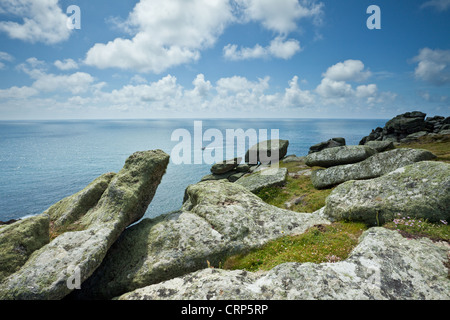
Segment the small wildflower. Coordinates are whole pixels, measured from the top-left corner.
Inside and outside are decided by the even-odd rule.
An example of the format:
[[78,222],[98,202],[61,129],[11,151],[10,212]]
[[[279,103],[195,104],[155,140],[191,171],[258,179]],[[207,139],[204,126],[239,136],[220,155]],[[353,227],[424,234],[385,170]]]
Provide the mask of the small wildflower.
[[441,220],[439,221],[445,225],[446,225],[449,223],[445,220]]

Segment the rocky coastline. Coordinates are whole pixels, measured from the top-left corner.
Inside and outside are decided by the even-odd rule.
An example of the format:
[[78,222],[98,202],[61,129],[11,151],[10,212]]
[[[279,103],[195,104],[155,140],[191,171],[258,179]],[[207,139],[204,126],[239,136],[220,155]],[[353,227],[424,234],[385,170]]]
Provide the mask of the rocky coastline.
[[[276,140],[252,146],[245,157],[232,159],[213,165],[210,174],[186,189],[182,207],[177,211],[168,213],[154,219],[142,219],[167,168],[169,156],[160,150],[137,152],[127,159],[122,170],[100,176],[81,191],[56,203],[40,215],[0,225],[0,300],[57,300],[61,299],[178,300],[302,300],[319,299],[334,300],[399,299],[450,300],[450,246],[448,241],[433,241],[425,237],[409,240],[398,232],[380,226],[401,216],[435,222],[450,221],[450,164],[428,150],[412,148],[405,144],[425,138],[448,141],[450,134],[450,119],[438,116],[429,118],[423,113],[415,111],[400,115],[387,122],[385,128],[376,128],[356,146],[347,146],[344,138],[334,138],[311,147],[309,154],[303,157],[288,154],[289,140]],[[323,263],[283,263],[268,271],[225,270],[220,267],[228,257],[257,249],[274,240],[290,235],[300,235],[316,225],[324,226],[343,220],[364,223],[368,227],[346,260]],[[323,207],[310,214],[288,210],[297,203],[289,203],[283,208],[268,204],[258,196],[258,192],[272,188],[282,188],[291,177],[307,177],[315,189],[331,189]],[[277,148],[277,159],[266,152],[269,146]],[[285,166],[296,164],[294,172]]]

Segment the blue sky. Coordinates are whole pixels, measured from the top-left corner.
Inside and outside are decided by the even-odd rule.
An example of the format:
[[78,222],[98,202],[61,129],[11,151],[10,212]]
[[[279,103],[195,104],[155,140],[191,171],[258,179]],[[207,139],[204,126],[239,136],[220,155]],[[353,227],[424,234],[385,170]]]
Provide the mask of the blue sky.
[[[321,0],[90,0],[0,0],[0,120],[18,119],[161,118],[181,117],[200,118],[243,117],[286,118],[388,118],[407,111],[421,110],[428,114],[450,116],[450,0]],[[369,5],[377,5],[381,11],[381,29],[368,30],[366,22],[371,15],[366,12]],[[80,29],[67,28],[67,8],[74,4],[80,8]]]

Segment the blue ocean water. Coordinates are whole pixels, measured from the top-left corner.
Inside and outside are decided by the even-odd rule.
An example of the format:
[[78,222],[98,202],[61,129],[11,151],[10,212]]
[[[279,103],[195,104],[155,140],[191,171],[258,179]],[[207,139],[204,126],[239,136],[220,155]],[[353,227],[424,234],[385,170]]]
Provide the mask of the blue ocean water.
[[[185,129],[194,134],[194,120],[180,120],[139,120],[27,121],[0,121],[0,222],[41,213],[54,203],[81,190],[97,177],[106,172],[118,172],[122,167],[127,157],[137,151],[161,149],[170,155],[179,141],[171,141],[172,132],[177,129]],[[210,128],[221,130],[225,141],[226,129],[256,129],[267,129],[270,139],[270,129],[278,129],[280,139],[290,140],[288,154],[306,155],[311,145],[336,137],[345,137],[348,145],[356,144],[373,129],[379,126],[384,126],[386,120],[289,119],[259,120],[220,119],[220,120],[202,120],[203,132]],[[145,217],[151,218],[181,208],[185,188],[190,184],[198,182],[204,175],[209,174],[211,164],[186,164],[176,165],[171,161]],[[206,147],[211,142],[203,142]]]

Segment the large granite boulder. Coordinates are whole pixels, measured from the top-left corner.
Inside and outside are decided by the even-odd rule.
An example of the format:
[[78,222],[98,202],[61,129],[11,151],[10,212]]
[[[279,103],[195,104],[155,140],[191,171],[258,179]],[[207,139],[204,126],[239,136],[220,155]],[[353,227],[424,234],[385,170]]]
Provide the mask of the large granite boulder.
[[58,230],[71,225],[78,220],[97,204],[104,192],[115,175],[115,173],[106,173],[93,181],[85,188],[77,193],[62,200],[53,205],[44,212],[44,214],[50,215],[52,226],[55,232]]
[[376,153],[377,151],[367,146],[343,146],[333,148],[325,149],[319,152],[316,152],[308,155],[305,160],[305,164],[311,167],[317,166],[326,168],[339,165],[350,164],[362,161],[368,158]]
[[326,200],[326,206],[323,212],[324,215],[337,220],[348,219],[354,221],[363,221],[370,225],[379,224],[401,217],[408,217],[435,222],[442,220],[450,220],[450,164],[431,161],[424,161],[403,167],[392,172],[375,179],[362,181],[350,181],[342,184],[335,188]]
[[[155,193],[168,164],[169,156],[159,149],[155,151],[138,152],[130,156],[126,161],[123,169],[114,176],[101,196],[97,204],[83,215],[78,217],[80,210],[73,210],[77,205],[73,203],[73,199],[60,202],[60,206],[77,215],[78,220],[73,223],[76,231],[62,233],[49,243],[33,253],[21,269],[4,280],[0,286],[0,299],[61,299],[75,289],[67,284],[72,277],[78,277],[79,282],[86,280],[100,264],[109,248],[116,240],[126,227],[142,218]],[[56,212],[57,221],[62,217],[69,217],[69,213],[54,207],[49,213]],[[83,197],[78,198],[81,202]]]
[[345,261],[318,264],[308,263],[287,263],[279,265],[268,272],[253,273],[241,270],[229,271],[218,269],[206,269],[164,282],[145,287],[125,294],[118,298],[121,300],[279,300],[450,300],[450,282],[446,265],[448,258],[448,246],[433,243],[430,239],[411,240],[404,238],[397,232],[382,228],[370,228],[360,238],[360,242]]
[[367,146],[371,148],[376,150],[378,152],[383,152],[389,150],[391,150],[395,148],[394,143],[391,141],[369,141],[365,143],[365,146]]
[[216,267],[229,256],[259,247],[271,240],[289,234],[300,234],[316,224],[329,224],[327,220],[313,214],[299,213],[281,209],[267,204],[242,186],[222,180],[220,181],[208,181],[189,186],[186,191],[187,199],[180,211],[167,214],[154,219],[146,219],[127,229],[111,249],[101,265],[90,279],[85,282],[77,296],[84,299],[93,298],[111,298],[138,288],[170,279],[197,270],[205,268],[209,265]]
[[325,149],[331,148],[344,146],[346,145],[346,141],[345,138],[341,138],[339,137],[337,138],[333,138],[327,141],[321,142],[315,145],[311,146],[309,150],[309,154],[321,151]]
[[266,164],[277,162],[281,159],[284,158],[287,154],[289,144],[289,140],[280,140],[275,139],[261,142],[251,147],[246,153],[245,158],[245,162],[254,165],[259,163]]
[[288,169],[284,168],[270,168],[270,167],[258,171],[248,175],[242,177],[234,183],[241,185],[252,192],[255,193],[266,187],[282,186],[286,183],[288,174]]
[[0,227],[0,281],[19,270],[22,265],[26,262],[33,252],[50,242],[49,229],[50,221],[49,216],[45,214],[34,216],[17,221],[11,224]]
[[315,188],[320,189],[331,187],[350,180],[362,180],[375,178],[395,170],[399,168],[416,162],[435,159],[437,156],[426,150],[401,148],[403,149],[396,149],[376,154],[363,161],[357,163],[332,167],[325,169],[314,170],[311,175],[311,181]]

